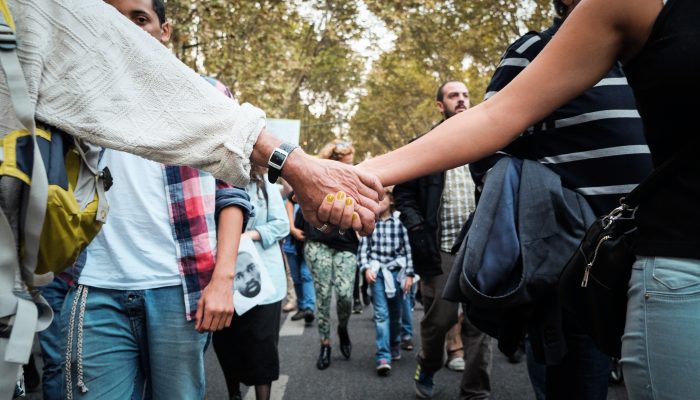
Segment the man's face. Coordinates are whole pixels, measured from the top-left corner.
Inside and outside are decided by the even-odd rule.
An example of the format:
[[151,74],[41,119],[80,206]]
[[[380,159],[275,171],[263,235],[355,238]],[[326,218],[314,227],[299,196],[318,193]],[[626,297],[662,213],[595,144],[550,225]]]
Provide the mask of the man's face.
[[252,298],[258,295],[261,290],[261,278],[260,273],[254,263],[249,263],[241,270],[237,271],[235,277],[235,289],[239,291],[244,297]]
[[156,39],[163,43],[167,42],[170,37],[170,27],[168,22],[161,24],[153,7],[152,0],[105,0],[105,2],[113,6],[121,13]]
[[468,90],[464,84],[460,82],[449,82],[442,88],[443,96],[443,101],[437,101],[438,108],[443,115],[447,119],[463,111],[467,110],[470,106],[470,102]]

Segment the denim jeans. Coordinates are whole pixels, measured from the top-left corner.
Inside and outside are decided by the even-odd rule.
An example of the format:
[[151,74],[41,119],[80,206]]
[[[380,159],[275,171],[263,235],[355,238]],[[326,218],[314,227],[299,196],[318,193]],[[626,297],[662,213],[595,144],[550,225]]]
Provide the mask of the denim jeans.
[[401,338],[413,338],[413,310],[415,302],[415,295],[417,284],[413,284],[410,290],[404,297],[402,305],[403,310],[401,316]]
[[584,400],[603,400],[607,399],[608,385],[612,362],[611,357],[599,351],[589,336],[579,332],[573,325],[574,321],[568,323],[564,320],[564,334],[568,350],[560,365],[547,365],[546,370],[545,384],[546,388],[546,398],[551,399]]
[[65,398],[64,389],[64,381],[63,368],[65,353],[65,338],[62,334],[60,321],[61,317],[61,310],[66,296],[69,290],[69,286],[67,282],[61,278],[55,277],[52,282],[47,285],[40,287],[41,293],[52,309],[54,313],[54,318],[51,324],[46,330],[39,332],[38,336],[43,362],[42,381],[43,400],[60,400]]
[[625,382],[630,400],[661,399],[700,399],[700,384],[698,380],[700,373],[700,260],[690,259],[654,257],[638,257],[633,267],[629,286],[626,325],[622,343],[622,364]]
[[285,252],[288,262],[297,298],[297,305],[298,309],[315,311],[316,305],[316,298],[314,286],[313,277],[304,259],[303,254],[296,254]]
[[[186,321],[182,286],[171,286],[162,288],[132,291],[102,289],[89,286],[84,318],[82,350],[82,363],[85,383],[89,391],[82,393],[77,386],[79,360],[76,354],[79,342],[73,346],[71,380],[74,399],[124,400],[129,398],[143,386],[145,398],[162,399],[203,399],[205,394],[204,349],[209,337],[208,333],[198,333],[194,328],[194,321]],[[77,289],[72,287],[64,304],[61,318],[63,330],[67,337],[72,303]],[[72,339],[77,342],[78,336],[76,331]]]
[[396,292],[393,298],[388,298],[385,291],[385,280],[380,270],[377,275],[375,283],[372,286],[372,302],[374,310],[374,318],[376,330],[376,361],[378,365],[382,359],[391,364],[391,346],[397,346],[400,342],[401,316],[403,305],[403,292],[397,279],[398,271],[392,272],[392,275],[396,289]]

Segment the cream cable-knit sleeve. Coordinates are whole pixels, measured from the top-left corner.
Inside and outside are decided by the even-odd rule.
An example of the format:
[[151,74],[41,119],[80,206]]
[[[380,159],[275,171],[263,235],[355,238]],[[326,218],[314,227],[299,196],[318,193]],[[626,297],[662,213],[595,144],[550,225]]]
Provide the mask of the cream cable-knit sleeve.
[[[262,111],[248,104],[240,105],[224,96],[181,62],[166,48],[101,0],[9,0],[15,20],[20,47],[19,54],[32,99],[37,101],[36,119],[99,145],[133,153],[162,163],[186,165],[210,172],[220,179],[242,186],[247,182],[252,148],[266,120]],[[5,80],[3,75],[0,84],[0,127],[4,133],[18,127],[8,98]]]

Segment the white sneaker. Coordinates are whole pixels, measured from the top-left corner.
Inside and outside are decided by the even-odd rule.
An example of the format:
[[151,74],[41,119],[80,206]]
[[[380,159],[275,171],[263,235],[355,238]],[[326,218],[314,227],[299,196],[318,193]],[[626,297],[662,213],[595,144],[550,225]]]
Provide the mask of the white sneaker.
[[459,372],[464,371],[465,367],[465,363],[464,359],[460,357],[456,357],[451,360],[448,361],[447,365],[446,365],[448,369]]

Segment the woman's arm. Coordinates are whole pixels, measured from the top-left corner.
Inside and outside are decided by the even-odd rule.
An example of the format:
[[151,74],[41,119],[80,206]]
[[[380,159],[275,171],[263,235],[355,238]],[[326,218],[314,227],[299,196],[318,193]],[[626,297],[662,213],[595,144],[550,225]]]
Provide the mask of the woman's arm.
[[393,152],[369,160],[359,165],[363,170],[376,174],[385,186],[395,184],[478,160],[506,146],[530,125],[544,118],[560,106],[598,82],[618,59],[630,57],[643,45],[661,8],[661,0],[582,0],[541,54],[517,77],[501,91],[486,101],[447,120],[419,139]]

